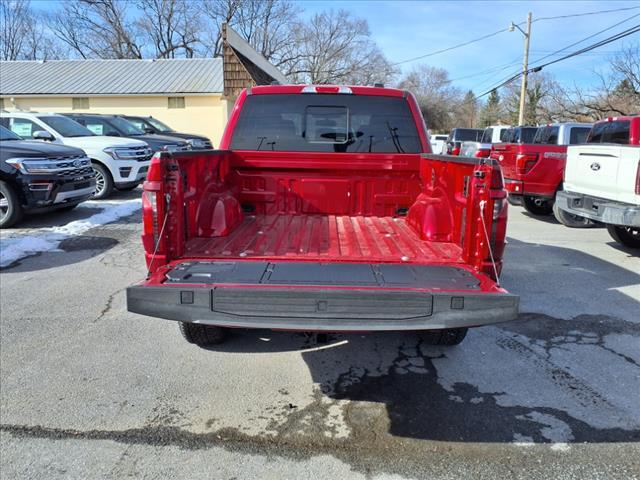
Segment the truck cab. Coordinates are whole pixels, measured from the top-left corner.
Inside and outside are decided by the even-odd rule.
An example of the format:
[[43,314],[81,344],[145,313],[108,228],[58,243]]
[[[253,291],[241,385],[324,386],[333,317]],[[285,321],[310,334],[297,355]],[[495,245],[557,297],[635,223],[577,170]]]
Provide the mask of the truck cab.
[[409,92],[381,87],[275,85],[254,87],[239,94],[221,141],[220,150],[161,153],[154,155],[144,187],[142,240],[149,272],[147,279],[127,290],[128,311],[178,322],[184,338],[200,346],[220,342],[231,328],[253,328],[307,331],[356,331],[415,330],[428,332],[434,344],[459,344],[469,327],[511,320],[517,316],[518,299],[498,285],[506,234],[507,202],[499,165],[491,160],[480,161],[431,153],[426,127],[415,98]]
[[584,145],[569,147],[564,179],[564,190],[558,194],[556,216],[560,222],[566,224],[565,219],[568,215],[577,216],[605,224],[613,239],[629,247],[640,248],[640,116],[631,116],[609,117],[594,124]]
[[561,189],[567,149],[569,145],[584,143],[592,124],[576,123],[557,123],[539,126],[531,143],[501,143],[493,146],[490,157],[498,161],[502,167],[505,178],[505,184],[508,191],[510,204],[523,205],[528,212],[534,215],[548,215],[552,213],[556,194]]

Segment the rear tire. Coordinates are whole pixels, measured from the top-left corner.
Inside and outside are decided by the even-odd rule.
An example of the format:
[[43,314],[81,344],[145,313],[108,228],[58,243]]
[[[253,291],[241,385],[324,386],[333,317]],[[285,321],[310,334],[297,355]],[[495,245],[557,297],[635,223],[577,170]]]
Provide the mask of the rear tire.
[[206,347],[222,343],[226,340],[227,332],[224,328],[193,323],[183,322],[179,322],[179,328],[181,333],[185,340],[200,347]]
[[523,196],[522,198],[523,206],[525,210],[534,215],[543,216],[552,214],[552,205],[551,201],[531,196]]
[[96,163],[92,163],[92,167],[96,177],[96,191],[92,197],[93,200],[97,200],[104,199],[110,196],[114,188],[114,182],[112,177],[110,173],[107,168],[100,164]]
[[451,346],[459,345],[463,341],[467,334],[469,328],[457,328],[453,329],[433,330],[421,332],[421,337],[424,342],[430,345]]
[[553,208],[553,212],[554,216],[558,222],[567,227],[572,228],[589,228],[594,226],[595,224],[593,221],[587,218],[572,214],[561,209],[554,202]]
[[607,230],[612,238],[617,242],[622,244],[628,247],[636,249],[640,248],[640,227],[629,227],[607,224]]
[[20,222],[22,220],[24,213],[17,194],[12,186],[4,181],[0,181],[0,228],[9,228]]

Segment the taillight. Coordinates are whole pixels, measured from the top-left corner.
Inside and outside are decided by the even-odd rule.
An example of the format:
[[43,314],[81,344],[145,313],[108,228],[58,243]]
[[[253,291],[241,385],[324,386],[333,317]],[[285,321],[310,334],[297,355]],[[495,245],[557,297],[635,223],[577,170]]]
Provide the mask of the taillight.
[[516,157],[516,169],[518,173],[523,174],[529,173],[531,171],[538,161],[538,154],[518,154]]
[[158,219],[157,198],[158,192],[152,191],[144,191],[142,200],[143,212],[143,229],[144,235],[151,239],[154,247],[157,243],[159,233],[158,230]]
[[155,154],[152,158],[148,169],[147,176],[147,181],[152,182],[158,182],[162,181],[162,168],[161,159],[159,154]]
[[635,191],[636,195],[640,195],[640,161],[639,161],[637,169],[635,187]]
[[490,188],[493,190],[504,190],[504,182],[503,177],[502,170],[500,166],[497,162],[494,162],[492,166],[491,184]]
[[475,151],[474,157],[479,158],[489,158],[489,157],[491,153],[491,149],[479,149]]

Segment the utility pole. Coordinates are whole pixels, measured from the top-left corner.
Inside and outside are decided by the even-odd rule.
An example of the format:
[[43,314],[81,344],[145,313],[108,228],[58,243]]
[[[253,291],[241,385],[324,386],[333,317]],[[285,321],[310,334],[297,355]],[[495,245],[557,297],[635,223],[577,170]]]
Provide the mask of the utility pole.
[[525,36],[523,65],[521,89],[520,95],[519,116],[518,124],[523,126],[524,120],[525,102],[527,87],[528,65],[529,48],[530,42],[532,18],[532,13],[529,11],[527,19],[527,27],[526,32],[524,31],[517,25],[512,22],[509,30],[514,31],[516,27]]

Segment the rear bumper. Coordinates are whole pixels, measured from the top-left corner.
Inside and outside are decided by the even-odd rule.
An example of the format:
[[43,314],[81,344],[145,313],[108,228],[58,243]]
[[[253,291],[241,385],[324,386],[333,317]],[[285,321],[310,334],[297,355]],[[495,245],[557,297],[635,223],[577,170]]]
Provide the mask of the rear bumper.
[[504,179],[506,189],[510,197],[518,197],[527,196],[538,197],[548,199],[553,199],[556,191],[557,183],[538,183],[527,180],[520,180],[508,178]]
[[607,224],[625,226],[640,227],[640,206],[612,201],[582,194],[564,191],[559,191],[556,197],[556,203],[558,207],[572,214],[584,217]]
[[130,312],[171,320],[234,328],[251,328],[308,331],[388,331],[456,328],[480,326],[514,320],[518,314],[519,297],[508,293],[438,293],[394,290],[306,288],[231,288],[227,287],[195,288],[188,286],[140,286],[127,288],[127,307]]

